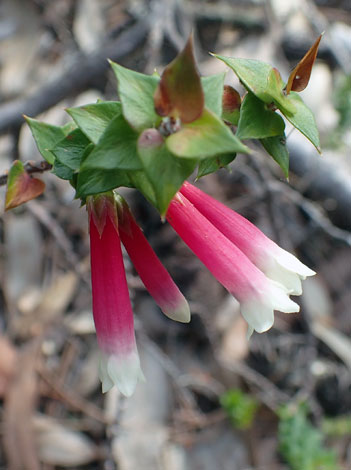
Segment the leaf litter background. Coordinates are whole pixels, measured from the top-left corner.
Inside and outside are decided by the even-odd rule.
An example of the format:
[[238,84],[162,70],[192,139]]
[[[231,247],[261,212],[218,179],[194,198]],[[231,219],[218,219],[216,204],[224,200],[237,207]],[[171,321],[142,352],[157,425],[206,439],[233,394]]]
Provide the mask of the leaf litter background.
[[[340,469],[351,469],[350,423],[351,419],[351,209],[351,83],[351,7],[348,0],[251,1],[129,0],[2,0],[0,8],[0,175],[19,157],[23,162],[40,158],[27,126],[23,126],[22,113],[61,125],[66,119],[64,108],[94,102],[98,98],[115,99],[116,84],[105,58],[147,74],[171,61],[193,28],[201,73],[205,75],[225,70],[224,65],[207,55],[208,50],[224,55],[260,59],[279,67],[285,79],[321,31],[326,31],[304,100],[315,112],[322,139],[323,157],[295,130],[287,137],[292,161],[289,186],[277,165],[257,149],[252,156],[238,156],[230,173],[224,170],[199,180],[200,187],[250,219],[284,248],[293,251],[319,275],[305,282],[300,315],[277,315],[274,329],[263,335],[255,335],[247,344],[246,327],[236,304],[149,205],[135,192],[123,191],[148,238],[190,302],[193,315],[190,325],[177,324],[162,316],[137,277],[127,257],[125,262],[135,316],[139,349],[147,382],[138,386],[135,396],[125,401],[115,390],[102,396],[97,375],[98,355],[91,312],[88,233],[86,210],[80,208],[69,185],[46,173],[43,178],[48,186],[44,196],[4,215],[1,208],[0,298],[1,318],[0,357],[1,435],[0,468],[14,470],[94,469],[149,470],[282,470],[291,468],[278,451],[276,411],[284,404],[306,401],[312,422],[322,430],[330,417],[327,443],[337,454]],[[249,430],[244,431],[234,428],[219,403],[221,394],[235,387],[257,399],[259,406]],[[228,83],[238,86],[233,74],[228,74]]]

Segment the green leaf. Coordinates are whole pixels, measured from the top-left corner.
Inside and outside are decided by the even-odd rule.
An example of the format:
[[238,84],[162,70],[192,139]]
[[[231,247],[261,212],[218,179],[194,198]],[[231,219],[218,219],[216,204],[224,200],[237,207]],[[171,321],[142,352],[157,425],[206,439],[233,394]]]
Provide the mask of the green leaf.
[[157,206],[162,216],[166,213],[169,203],[185,180],[193,171],[196,165],[196,161],[188,160],[181,160],[173,156],[166,147],[162,135],[155,129],[148,129],[142,133],[138,141],[138,150],[145,173],[153,188],[155,194]]
[[273,158],[280,166],[286,178],[288,178],[289,174],[289,154],[288,150],[286,146],[286,139],[285,134],[281,134],[283,135],[260,139],[261,143],[265,149]]
[[287,117],[293,115],[296,111],[294,104],[290,98],[290,96],[286,96],[283,90],[284,84],[282,80],[279,72],[276,68],[272,68],[269,74],[267,83],[268,87],[268,95],[272,97],[274,103],[281,112]]
[[291,469],[292,470],[337,470],[340,468],[337,463],[337,459],[335,454],[332,450],[326,449],[323,445],[323,434],[308,421],[307,416],[307,410],[305,405],[301,404],[297,408],[292,410],[287,407],[282,408],[279,413],[280,419],[278,434],[279,446],[279,450]]
[[247,89],[264,101],[267,90],[267,81],[269,73],[272,68],[269,64],[257,60],[249,59],[244,59],[232,58],[214,54],[215,57],[221,60],[233,70],[245,87]]
[[296,92],[292,92],[287,96],[284,95],[283,90],[284,85],[278,71],[267,64],[256,60],[227,58],[222,56],[215,56],[226,63],[235,72],[246,88],[254,94],[258,98],[267,104],[274,103],[292,124],[308,138],[319,151],[319,136],[313,114],[303,102]]
[[120,65],[110,61],[110,63],[118,81],[118,92],[122,105],[123,114],[125,118],[134,129],[141,131],[146,128],[153,127],[160,121],[160,117],[156,113],[154,107],[154,95],[160,79],[153,75],[151,76],[142,74],[125,68]]
[[155,192],[153,186],[150,181],[146,174],[142,169],[138,171],[128,172],[128,175],[133,186],[140,191],[149,202],[155,207],[157,207],[157,200]]
[[166,145],[170,152],[177,156],[182,158],[203,159],[216,156],[220,154],[240,152],[245,153],[250,153],[249,148],[245,146],[217,116],[211,112],[205,109],[201,117],[194,122],[184,125],[181,130],[169,136],[166,140]]
[[248,92],[243,101],[241,106],[237,132],[236,135],[241,139],[248,139],[252,138],[257,139],[280,135],[284,134],[285,124],[281,116],[266,107],[266,105],[252,93]]
[[5,202],[5,210],[7,211],[41,195],[45,189],[45,183],[39,179],[33,178],[28,174],[24,167],[22,162],[18,160],[15,160],[10,169],[7,180],[7,186]]
[[292,114],[296,111],[294,104],[288,97],[284,95],[283,90],[284,84],[277,69],[266,63],[252,59],[237,59],[218,55],[214,55],[228,65],[238,77],[247,90],[251,91],[258,98],[267,104],[271,104],[274,103],[285,115]]
[[73,170],[62,163],[58,160],[55,160],[52,171],[53,174],[62,179],[66,180],[70,180],[72,179],[74,174],[74,170]]
[[104,102],[100,102],[79,107],[66,109],[77,125],[92,142],[96,144],[111,121],[111,120],[122,112],[121,103],[114,101],[108,101]]
[[53,164],[55,159],[53,154],[50,149],[51,149],[70,132],[77,126],[73,123],[69,123],[64,126],[58,127],[60,126],[51,125],[26,116],[24,116],[31,130],[33,136],[35,140],[39,151],[43,157],[48,163]]
[[204,160],[201,160],[198,167],[198,171],[196,179],[198,179],[204,176],[212,173],[222,168],[226,168],[228,164],[232,162],[235,159],[236,155],[234,152],[234,154],[222,155],[214,157],[209,158]]
[[205,77],[201,77],[201,81],[205,97],[205,107],[220,117],[222,113],[222,101],[224,82],[225,76],[225,72]]
[[289,97],[292,102],[293,102],[296,109],[296,113],[292,116],[286,116],[293,126],[299,130],[316,148],[319,153],[321,153],[319,135],[314,116],[312,112],[306,105],[298,94],[297,92],[290,92]]
[[239,389],[230,389],[223,394],[220,398],[220,403],[222,407],[228,415],[232,423],[236,428],[243,429],[249,429],[251,426],[255,416],[257,409],[259,405],[257,401],[249,395],[243,392]]
[[126,171],[120,170],[91,169],[90,169],[86,169],[78,173],[76,192],[76,198],[83,198],[90,195],[101,193],[123,186],[130,187],[130,180]]
[[138,135],[128,124],[122,115],[117,115],[110,123],[101,137],[98,143],[92,151],[83,162],[81,168],[83,170],[91,169],[114,170],[134,170],[142,168],[137,152],[136,145]]
[[322,424],[322,428],[323,432],[329,436],[334,437],[349,437],[351,434],[351,415],[349,414],[342,415],[333,417],[324,417]]
[[163,72],[154,96],[154,103],[156,112],[163,117],[169,116],[177,119],[178,118],[184,123],[189,123],[194,121],[201,115],[204,108],[204,94],[199,73],[196,64],[193,47],[193,40],[191,35],[184,48],[171,63],[166,66]]
[[51,150],[54,155],[59,162],[74,171],[75,170],[79,169],[81,162],[83,156],[88,146],[95,147],[80,129],[75,129],[55,145]]

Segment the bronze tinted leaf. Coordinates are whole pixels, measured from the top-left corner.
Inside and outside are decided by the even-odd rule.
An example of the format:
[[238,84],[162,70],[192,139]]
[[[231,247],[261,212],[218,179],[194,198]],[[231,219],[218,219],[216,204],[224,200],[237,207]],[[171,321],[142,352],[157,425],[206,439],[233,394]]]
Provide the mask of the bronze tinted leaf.
[[193,40],[191,35],[184,49],[164,70],[154,96],[155,111],[161,116],[171,116],[175,118],[179,118],[184,123],[189,123],[197,119],[201,114],[204,108],[204,95],[198,70],[196,65],[193,48]]
[[9,171],[5,204],[5,211],[16,207],[24,203],[41,195],[45,189],[45,183],[39,179],[33,178],[27,173],[21,161],[16,160]]
[[307,87],[310,77],[313,65],[315,61],[317,55],[319,44],[321,40],[323,34],[321,34],[312,46],[290,74],[285,90],[287,95],[292,91],[301,92]]
[[240,109],[241,103],[241,99],[240,95],[233,87],[228,85],[224,85],[222,101],[223,108],[223,112],[230,113]]

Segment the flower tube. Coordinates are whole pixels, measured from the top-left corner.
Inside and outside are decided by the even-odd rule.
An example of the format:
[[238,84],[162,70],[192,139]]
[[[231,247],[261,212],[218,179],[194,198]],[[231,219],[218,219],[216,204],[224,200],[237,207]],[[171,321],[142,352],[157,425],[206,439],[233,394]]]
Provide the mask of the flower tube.
[[90,232],[91,272],[94,322],[96,327],[97,339],[101,354],[99,374],[102,382],[102,391],[106,392],[116,385],[122,394],[129,397],[133,393],[138,380],[142,378],[142,374],[135,340],[133,314],[126,279],[118,230],[116,208],[112,193],[108,193],[89,198],[88,205]]
[[121,240],[126,249],[131,260],[143,283],[150,294],[166,316],[174,320],[181,322],[190,322],[190,311],[188,303],[176,285],[168,272],[162,264],[148,242],[135,220],[127,204],[121,196],[115,195],[118,207],[119,229]]
[[294,295],[301,295],[302,291],[301,280],[316,273],[299,261],[295,256],[281,248],[260,231],[258,228],[241,215],[227,207],[191,184],[186,181],[180,191],[209,221],[233,243],[268,277],[280,283],[286,288],[288,292]]
[[266,331],[274,324],[274,309],[287,313],[299,311],[299,306],[291,300],[281,285],[267,278],[248,258],[242,251],[238,248],[186,199],[184,195],[178,192],[176,196],[171,202],[166,217],[176,232],[223,286],[240,302],[241,313],[249,324],[249,334],[254,330],[260,333]]

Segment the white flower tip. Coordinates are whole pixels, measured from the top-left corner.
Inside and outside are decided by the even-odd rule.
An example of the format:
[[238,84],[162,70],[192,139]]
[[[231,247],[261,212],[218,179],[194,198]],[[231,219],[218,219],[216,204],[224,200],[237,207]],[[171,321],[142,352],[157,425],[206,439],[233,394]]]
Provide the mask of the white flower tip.
[[122,356],[114,354],[108,355],[104,353],[101,353],[99,372],[99,376],[102,383],[102,392],[104,393],[110,390],[115,384],[118,389],[124,396],[129,397],[133,394],[139,380],[145,380],[144,376],[141,370],[139,358],[137,351],[136,350]]
[[265,332],[271,328],[274,322],[274,313],[273,309],[270,305],[266,305],[259,299],[252,299],[241,304],[241,312],[243,316],[247,322],[249,326],[248,331],[248,337],[250,337],[253,331],[257,331],[259,333]]
[[270,303],[273,310],[280,311],[286,313],[294,313],[299,312],[300,306],[289,298],[289,296],[282,288],[278,283],[271,281],[271,286],[268,294]]
[[283,267],[289,271],[293,272],[299,275],[303,280],[307,277],[312,276],[316,274],[313,270],[309,268],[300,261],[295,256],[279,247],[278,246],[279,250],[276,256],[276,261]]
[[296,285],[291,289],[290,293],[291,295],[300,296],[302,293],[302,284],[300,279],[299,278],[296,282]]
[[241,313],[249,325],[248,334],[249,338],[254,330],[260,333],[262,333],[268,330],[273,326],[274,320],[274,312],[275,310],[287,313],[299,312],[300,308],[298,304],[292,301],[287,293],[281,285],[273,281],[268,280],[269,285],[262,291],[258,294],[253,296],[249,299],[241,303]]
[[191,319],[191,314],[189,305],[186,299],[182,296],[176,307],[172,308],[169,307],[169,306],[162,308],[163,313],[169,318],[175,321],[177,321],[183,323],[189,323]]
[[269,270],[268,268],[265,273],[267,277],[279,285],[280,287],[284,289],[287,294],[296,295],[302,295],[302,286],[301,279],[299,275],[293,272],[287,270],[281,266],[276,262],[273,263]]

